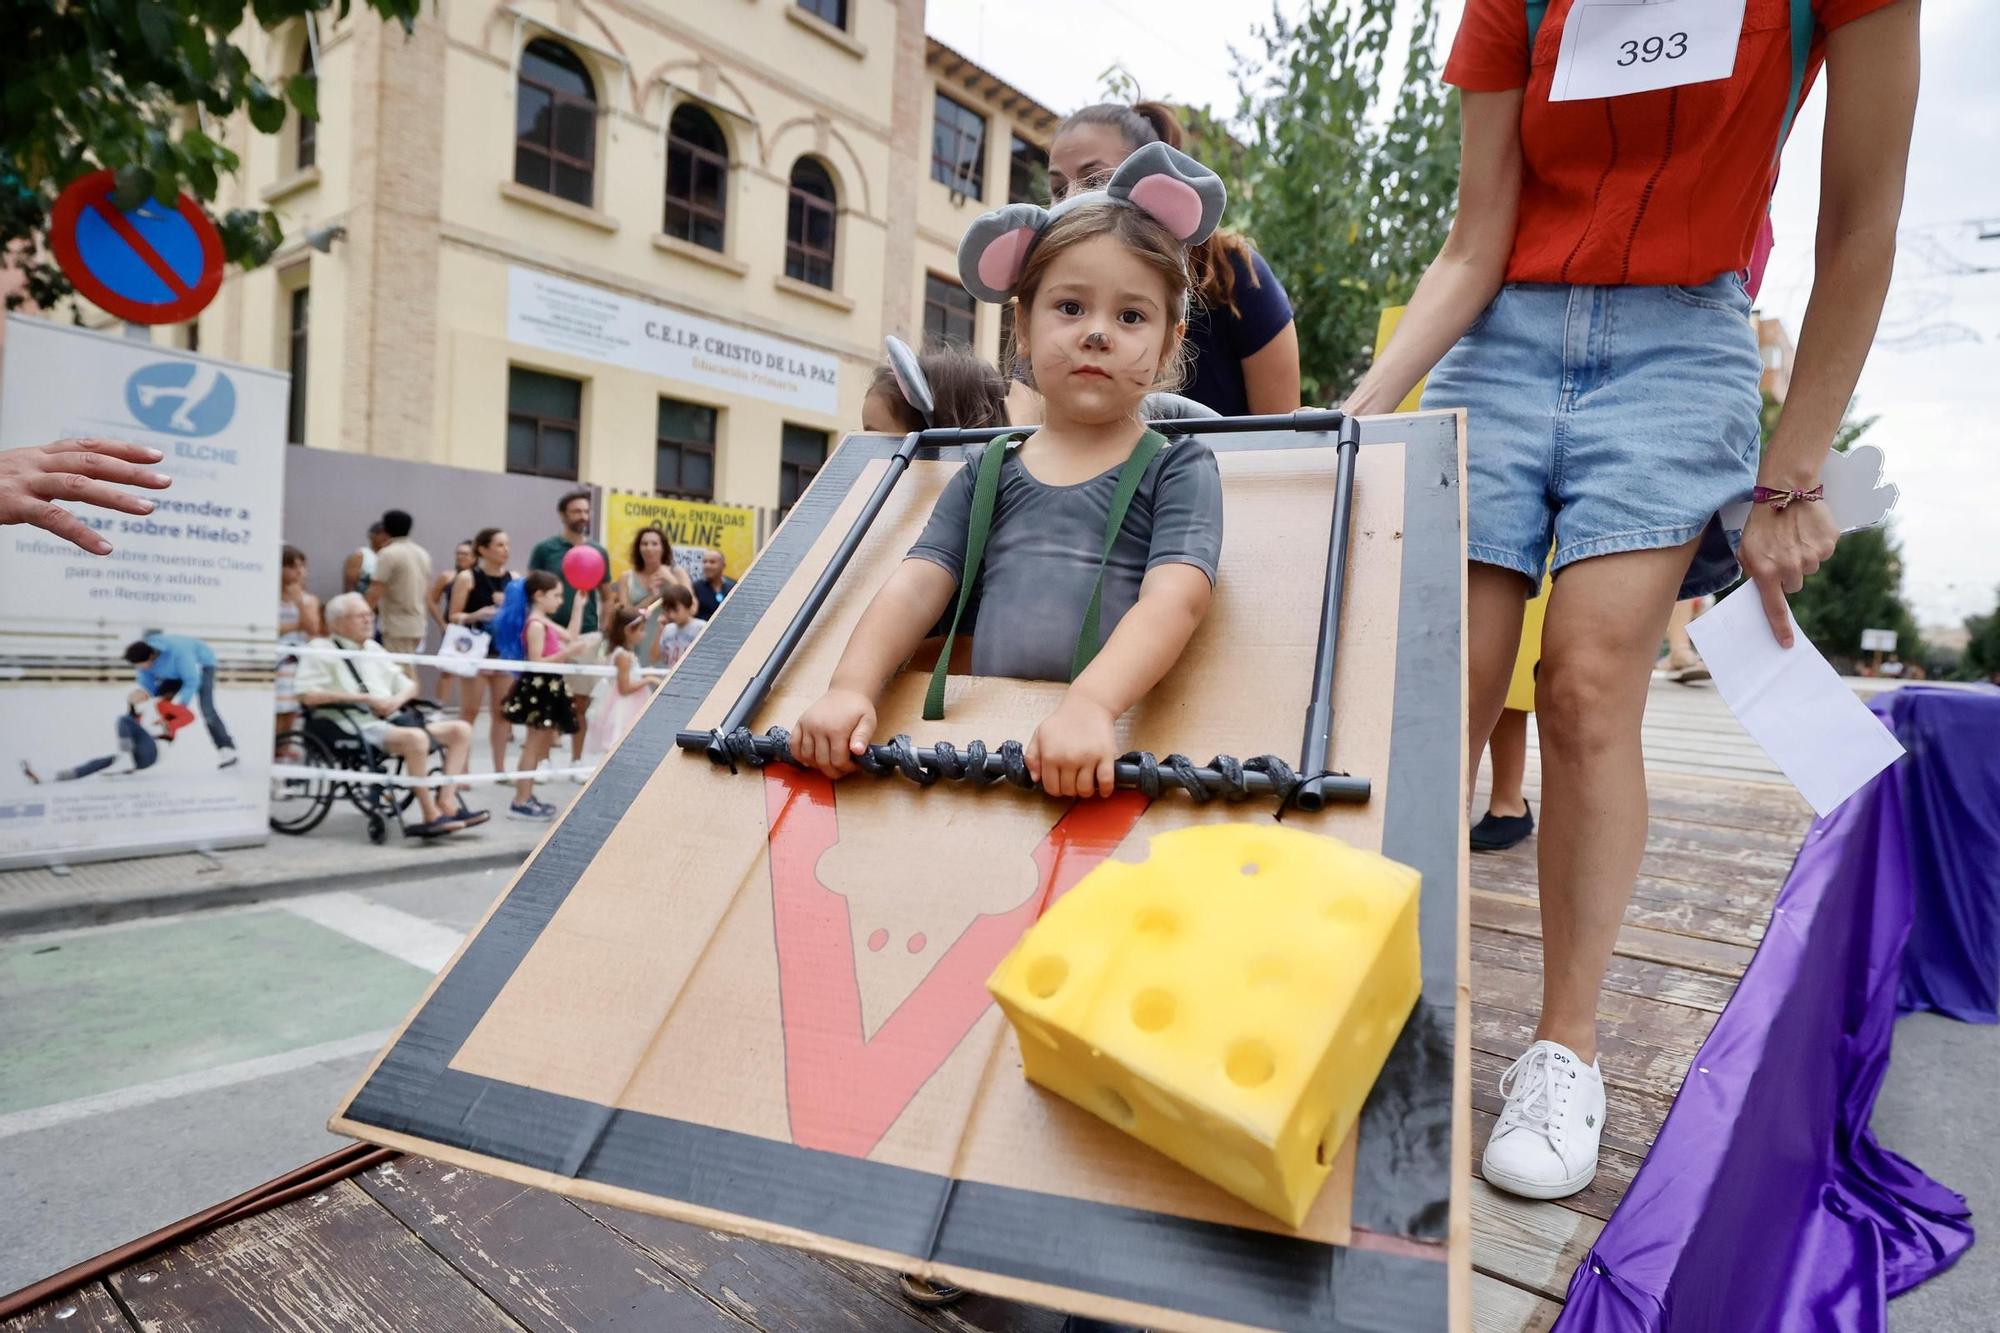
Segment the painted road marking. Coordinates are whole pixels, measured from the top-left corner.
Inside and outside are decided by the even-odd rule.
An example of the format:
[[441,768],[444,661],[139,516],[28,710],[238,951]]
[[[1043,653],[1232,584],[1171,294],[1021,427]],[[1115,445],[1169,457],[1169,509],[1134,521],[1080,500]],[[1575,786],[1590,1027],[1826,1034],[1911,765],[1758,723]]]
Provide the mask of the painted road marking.
[[268,910],[209,919],[197,914],[134,929],[59,939],[30,935],[0,941],[0,1115],[111,1093],[115,1090],[337,1041],[397,1023],[422,993],[432,968],[417,966],[293,913]]
[[[21,1021],[0,1028],[0,1139],[113,1111],[295,1071],[382,1048],[394,1030],[378,1026],[407,1010],[426,976],[439,972],[463,939],[460,931],[349,892],[330,892],[289,900],[0,940],[0,1010]],[[307,1004],[285,1003],[302,987]]]
[[289,900],[277,905],[284,910],[434,974],[450,960],[464,937],[462,933],[413,914],[366,899],[355,892],[336,891]]
[[0,1140],[95,1116],[249,1082],[379,1050],[393,1034],[394,1029],[383,1029],[351,1037],[177,1075],[95,1095],[0,1116]]

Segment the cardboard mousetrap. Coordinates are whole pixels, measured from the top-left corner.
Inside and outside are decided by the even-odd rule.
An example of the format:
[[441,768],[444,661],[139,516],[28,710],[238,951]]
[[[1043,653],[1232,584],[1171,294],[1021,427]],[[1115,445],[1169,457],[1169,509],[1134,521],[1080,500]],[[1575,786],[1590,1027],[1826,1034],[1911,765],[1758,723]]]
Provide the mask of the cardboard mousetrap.
[[[984,983],[1036,915],[1106,858],[1140,859],[1154,834],[1195,824],[1272,818],[1276,800],[1197,802],[1180,789],[1063,803],[1012,788],[858,775],[837,785],[781,764],[733,767],[679,747],[682,733],[718,730],[788,630],[901,453],[908,462],[747,723],[789,726],[823,688],[858,616],[913,542],[976,431],[847,437],[634,729],[518,874],[332,1120],[334,1130],[542,1187],[1156,1329],[1439,1329],[1467,1319],[1465,910],[1462,417],[1430,412],[1368,420],[1356,456],[1329,766],[1369,782],[1369,797],[1286,814],[1286,824],[1382,852],[1419,870],[1423,993],[1305,1223],[1295,1231],[1022,1078],[1019,1046]],[[1277,420],[1261,430],[1193,423],[1221,461],[1225,541],[1214,606],[1175,672],[1120,724],[1129,746],[1161,754],[1297,757],[1313,685],[1337,466],[1334,434]],[[923,672],[895,680],[880,705],[882,735],[908,733],[916,743],[1025,740],[1063,693],[1060,684],[952,677],[946,721],[921,722]]]

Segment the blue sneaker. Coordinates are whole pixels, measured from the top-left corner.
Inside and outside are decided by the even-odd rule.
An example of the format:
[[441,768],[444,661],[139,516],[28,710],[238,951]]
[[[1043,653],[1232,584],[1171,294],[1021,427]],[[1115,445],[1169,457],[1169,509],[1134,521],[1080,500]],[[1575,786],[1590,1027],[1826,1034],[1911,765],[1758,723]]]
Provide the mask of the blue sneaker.
[[555,811],[553,807],[543,802],[531,798],[525,802],[516,801],[510,804],[508,811],[509,818],[531,821],[546,822],[554,817]]

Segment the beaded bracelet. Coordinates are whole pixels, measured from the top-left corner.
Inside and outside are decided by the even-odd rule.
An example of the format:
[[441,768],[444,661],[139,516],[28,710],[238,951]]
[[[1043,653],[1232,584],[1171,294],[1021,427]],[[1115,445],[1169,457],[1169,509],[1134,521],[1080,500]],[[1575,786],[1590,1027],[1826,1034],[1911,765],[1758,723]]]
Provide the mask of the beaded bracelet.
[[1823,499],[1824,485],[1820,484],[1808,490],[1770,488],[1760,485],[1753,487],[1752,504],[1769,503],[1774,512],[1783,510],[1795,501],[1816,502]]

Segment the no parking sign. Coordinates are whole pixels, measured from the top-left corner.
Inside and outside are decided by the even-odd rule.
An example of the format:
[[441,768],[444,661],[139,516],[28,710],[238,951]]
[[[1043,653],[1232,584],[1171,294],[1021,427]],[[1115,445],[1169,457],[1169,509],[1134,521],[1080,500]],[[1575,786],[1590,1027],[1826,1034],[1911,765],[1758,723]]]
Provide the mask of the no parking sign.
[[50,246],[61,268],[79,293],[108,313],[132,323],[161,324],[189,321],[211,301],[221,282],[224,258],[220,236],[198,203],[183,193],[171,209],[149,197],[132,210],[120,210],[112,200],[116,174],[107,168],[84,176],[67,186],[57,200],[51,216]]

